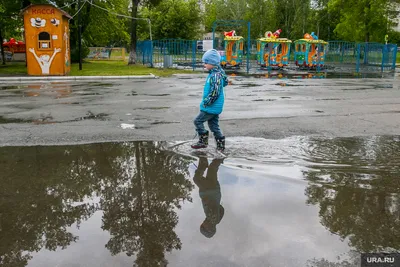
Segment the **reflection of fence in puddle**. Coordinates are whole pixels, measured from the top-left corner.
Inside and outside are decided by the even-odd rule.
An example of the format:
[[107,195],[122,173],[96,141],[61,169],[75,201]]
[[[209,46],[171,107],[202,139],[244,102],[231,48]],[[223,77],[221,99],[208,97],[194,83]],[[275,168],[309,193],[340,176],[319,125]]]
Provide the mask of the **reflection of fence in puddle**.
[[[246,75],[245,76],[261,79],[267,78],[265,79],[323,79],[328,77],[328,73],[324,72],[319,72],[313,73],[309,72],[305,73],[294,73],[276,72],[273,72],[269,73],[258,73]],[[230,77],[243,76],[243,74],[238,72],[234,72],[232,73],[228,73],[229,78]]]
[[231,72],[227,71],[227,75],[230,77],[249,77],[261,79],[333,79],[337,78],[346,79],[376,78],[394,78],[396,73],[390,72],[367,72],[359,73],[350,71],[332,72],[333,71],[315,72],[310,71],[308,72],[293,72],[277,71],[262,73],[264,72],[259,72],[247,74],[236,71]]
[[279,73],[268,73],[260,77],[275,79],[323,79],[327,77],[327,73],[295,73],[291,74]]

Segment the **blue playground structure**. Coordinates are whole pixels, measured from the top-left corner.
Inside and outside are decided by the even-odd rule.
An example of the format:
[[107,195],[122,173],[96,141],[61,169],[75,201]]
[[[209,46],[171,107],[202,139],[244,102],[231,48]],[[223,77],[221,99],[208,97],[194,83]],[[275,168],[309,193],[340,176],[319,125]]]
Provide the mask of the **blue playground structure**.
[[290,50],[292,41],[286,38],[279,38],[281,30],[279,29],[274,33],[267,31],[264,38],[257,39],[257,64],[262,67],[277,68],[282,68],[288,66],[289,62],[290,54]]
[[325,48],[329,43],[319,39],[314,33],[310,34],[306,33],[303,39],[296,40],[294,43],[295,47],[294,56],[294,61],[295,65],[299,67],[312,69],[321,68],[325,67]]
[[219,52],[221,53],[221,66],[224,68],[230,68],[228,67],[235,68],[240,68],[242,62],[244,47],[244,38],[241,36],[236,36],[234,31],[235,30],[228,32],[224,33],[225,37],[224,38],[224,48],[225,48],[223,52]]

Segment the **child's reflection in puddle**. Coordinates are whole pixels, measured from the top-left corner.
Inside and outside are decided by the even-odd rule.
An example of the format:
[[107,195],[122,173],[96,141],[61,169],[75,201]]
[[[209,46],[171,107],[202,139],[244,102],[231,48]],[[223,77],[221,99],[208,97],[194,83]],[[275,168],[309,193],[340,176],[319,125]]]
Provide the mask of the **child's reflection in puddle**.
[[[220,223],[224,215],[224,209],[222,205],[220,205],[221,197],[221,192],[220,185],[218,181],[218,175],[217,175],[220,164],[223,163],[223,159],[213,159],[209,165],[206,157],[200,157],[197,170],[195,172],[193,180],[198,187],[201,200],[206,218],[200,226],[200,231],[205,237],[210,238],[214,236],[216,232],[216,225]],[[208,167],[206,176],[203,175]]]

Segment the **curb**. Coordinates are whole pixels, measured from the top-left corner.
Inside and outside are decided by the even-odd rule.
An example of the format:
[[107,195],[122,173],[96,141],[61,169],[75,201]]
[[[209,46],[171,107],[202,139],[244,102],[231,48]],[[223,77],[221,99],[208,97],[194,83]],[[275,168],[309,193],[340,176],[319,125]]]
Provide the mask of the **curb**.
[[190,73],[189,74],[183,73],[175,73],[177,74],[172,74],[173,77],[180,78],[186,78],[203,77],[207,77],[208,73],[192,73],[194,74]]
[[66,81],[89,80],[96,80],[129,79],[155,79],[160,78],[151,73],[148,75],[143,75],[121,76],[42,76],[35,76],[29,77],[31,76],[17,77],[0,77],[0,81],[5,82],[29,81],[61,81],[59,80]]

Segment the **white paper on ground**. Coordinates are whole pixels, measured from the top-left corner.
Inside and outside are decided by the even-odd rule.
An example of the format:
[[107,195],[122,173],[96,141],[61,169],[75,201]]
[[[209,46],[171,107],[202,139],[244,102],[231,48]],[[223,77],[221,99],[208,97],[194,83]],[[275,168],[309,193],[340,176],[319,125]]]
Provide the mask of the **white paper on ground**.
[[134,124],[130,124],[122,123],[121,126],[122,129],[135,129],[135,125]]

